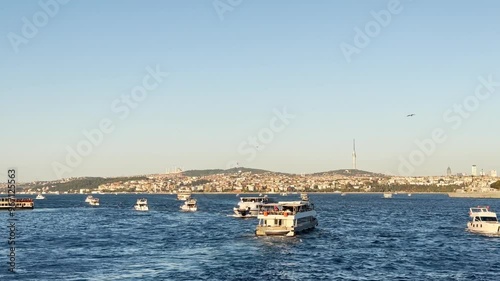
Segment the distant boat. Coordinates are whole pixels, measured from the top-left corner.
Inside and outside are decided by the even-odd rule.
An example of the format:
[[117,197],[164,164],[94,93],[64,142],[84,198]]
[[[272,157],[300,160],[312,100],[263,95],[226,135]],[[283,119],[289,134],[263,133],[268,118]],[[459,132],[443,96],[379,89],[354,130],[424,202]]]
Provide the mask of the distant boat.
[[134,209],[138,211],[148,211],[149,209],[147,201],[147,199],[143,198],[139,199],[137,199],[137,201],[135,205],[134,204]]
[[252,197],[240,197],[240,202],[238,202],[237,206],[233,208],[234,213],[234,217],[243,218],[257,217],[259,210],[261,206],[270,203],[275,203],[274,199],[270,198],[266,196]]
[[[34,207],[34,203],[33,199],[29,198],[16,198],[14,202],[15,202],[15,208],[18,209],[33,209]],[[11,207],[11,199],[7,197],[0,197],[0,210],[9,210]]]
[[470,218],[469,222],[467,224],[467,229],[471,232],[480,234],[500,236],[500,224],[498,221],[496,213],[490,210],[489,206],[479,206],[470,208],[469,214]]
[[85,200],[86,203],[90,203],[93,198],[95,198],[91,195],[88,195]]
[[386,199],[391,198],[392,198],[392,193],[384,193],[383,196],[383,198],[388,198]]
[[41,200],[46,198],[42,195],[42,194],[38,194],[35,199]]
[[408,193],[408,196],[412,196],[412,194],[410,193]]
[[184,203],[181,207],[180,205],[181,210],[184,211],[189,212],[193,212],[197,211],[197,200],[193,198],[188,198]]
[[100,204],[100,200],[97,198],[92,198],[89,203],[91,206],[99,206]]
[[346,196],[348,194],[344,193],[341,193],[341,196]]
[[184,201],[189,199],[191,196],[191,190],[187,189],[180,189],[177,193],[177,199],[180,200]]

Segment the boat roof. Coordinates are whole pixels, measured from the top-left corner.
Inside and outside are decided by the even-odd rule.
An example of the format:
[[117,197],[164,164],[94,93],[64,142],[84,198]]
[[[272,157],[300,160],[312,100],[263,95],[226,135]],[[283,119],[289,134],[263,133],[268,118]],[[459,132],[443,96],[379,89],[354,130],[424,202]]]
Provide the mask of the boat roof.
[[242,201],[247,200],[257,200],[270,199],[266,196],[262,196],[258,197],[240,197],[241,202]]
[[471,217],[474,216],[492,216],[496,217],[496,213],[491,211],[490,210],[489,206],[478,206],[476,207],[471,207],[469,213]]
[[262,206],[266,207],[279,206],[300,206],[309,205],[312,203],[305,201],[288,201],[286,202],[281,202],[273,203],[263,204]]

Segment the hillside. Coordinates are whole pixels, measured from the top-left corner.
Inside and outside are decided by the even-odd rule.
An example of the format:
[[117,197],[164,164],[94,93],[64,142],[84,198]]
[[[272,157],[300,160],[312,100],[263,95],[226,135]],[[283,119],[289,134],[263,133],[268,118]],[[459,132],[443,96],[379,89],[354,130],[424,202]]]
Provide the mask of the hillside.
[[140,180],[147,179],[146,177],[140,176],[134,177],[126,177],[110,178],[92,177],[80,178],[72,180],[68,182],[60,183],[50,183],[48,184],[35,186],[30,188],[42,188],[49,187],[51,191],[56,191],[63,192],[71,190],[88,189],[97,189],[98,186],[102,184],[117,182],[121,181]]
[[311,174],[314,176],[331,176],[338,175],[345,176],[350,177],[348,176],[359,177],[387,177],[387,175],[360,170],[356,169],[344,169],[340,170],[336,170],[324,172],[317,173]]
[[[191,170],[182,172],[183,175],[189,177],[197,177],[213,175],[220,174],[233,174],[249,172],[253,174],[274,173],[276,172],[271,172],[271,171],[249,168],[242,167],[238,168],[233,168],[224,170],[222,169],[218,169],[196,170]],[[275,173],[278,174],[285,174],[283,173]]]

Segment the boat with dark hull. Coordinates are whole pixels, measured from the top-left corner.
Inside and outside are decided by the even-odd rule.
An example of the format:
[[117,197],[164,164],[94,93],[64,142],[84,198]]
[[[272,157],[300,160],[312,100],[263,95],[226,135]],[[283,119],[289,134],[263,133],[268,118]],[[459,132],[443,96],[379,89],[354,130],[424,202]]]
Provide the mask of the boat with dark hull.
[[[28,209],[26,210],[34,209],[34,203],[33,199],[29,198],[15,198],[15,209],[17,210]],[[3,197],[1,198],[0,199],[0,210],[9,210],[11,207],[11,199],[7,197]]]

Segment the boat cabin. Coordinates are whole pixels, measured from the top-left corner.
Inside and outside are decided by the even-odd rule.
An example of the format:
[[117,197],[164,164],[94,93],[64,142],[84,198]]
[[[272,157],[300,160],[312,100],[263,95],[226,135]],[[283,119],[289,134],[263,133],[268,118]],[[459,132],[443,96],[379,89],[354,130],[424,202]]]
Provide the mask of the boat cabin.
[[489,206],[480,206],[476,207],[470,208],[469,217],[470,215],[470,221],[473,222],[498,222],[497,218],[496,213],[492,212],[489,210]]
[[305,212],[314,210],[314,205],[310,203],[301,202],[300,200],[296,202],[284,202],[276,203],[264,204],[260,206],[259,214],[278,215],[294,215],[301,212]]
[[259,202],[263,203],[270,202],[269,198],[266,196],[262,197],[240,197],[240,201],[243,202],[247,203],[250,202]]

